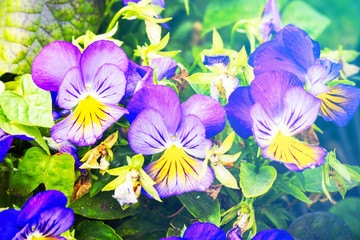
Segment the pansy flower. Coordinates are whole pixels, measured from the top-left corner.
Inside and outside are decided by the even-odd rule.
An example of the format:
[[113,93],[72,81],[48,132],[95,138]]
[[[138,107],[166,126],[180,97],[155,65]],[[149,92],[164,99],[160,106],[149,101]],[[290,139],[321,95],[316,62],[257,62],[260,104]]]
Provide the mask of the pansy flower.
[[[294,240],[294,239],[287,231],[280,229],[268,229],[259,232],[251,239],[254,240]],[[226,236],[226,240],[243,240],[241,237],[241,231],[238,227],[234,227],[227,232]]]
[[271,35],[276,33],[281,30],[281,22],[280,15],[276,1],[277,0],[268,0],[268,1],[264,9],[261,17],[259,26],[260,38],[262,42],[266,42],[270,40]]
[[146,155],[153,155],[165,151],[161,158],[147,166],[144,169],[147,173],[156,183],[154,186],[160,197],[165,197],[173,195],[196,190],[203,191],[209,187],[213,181],[214,176],[212,171],[208,168],[205,173],[203,178],[199,181],[199,176],[202,169],[203,162],[192,157],[205,158],[207,148],[210,149],[212,144],[208,139],[223,130],[225,123],[224,110],[218,102],[209,97],[202,95],[194,95],[185,102],[181,104],[175,91],[169,87],[159,85],[155,85],[140,89],[129,103],[127,107],[129,111],[127,118],[131,124],[128,136],[130,146],[135,153]]
[[188,227],[185,231],[183,236],[181,237],[170,237],[159,239],[162,240],[213,240],[226,240],[226,234],[222,229],[211,223],[206,223],[196,222]]
[[288,25],[277,33],[274,40],[264,43],[258,47],[249,59],[249,64],[254,67],[254,74],[258,75],[265,72],[275,70],[284,70],[292,73],[297,76],[308,91],[322,101],[320,112],[326,121],[334,121],[337,125],[342,126],[346,125],[355,113],[359,104],[360,98],[360,90],[353,86],[342,84],[338,84],[334,86],[327,86],[326,84],[338,77],[342,68],[342,64],[331,59],[327,58],[320,58],[320,47],[318,43],[310,38],[306,32],[293,25]]
[[122,98],[125,92],[126,80],[124,72],[128,70],[128,60],[124,51],[112,42],[105,40],[101,40],[93,43],[86,48],[82,54],[78,48],[70,43],[61,41],[56,41],[49,44],[43,48],[34,60],[32,67],[32,74],[34,81],[40,88],[51,91],[58,91],[57,102],[58,106],[63,109],[73,109],[70,115],[63,120],[55,124],[51,130],[51,136],[57,142],[68,140],[80,146],[85,146],[93,144],[102,137],[103,132],[121,117],[127,111],[117,105]]
[[175,75],[176,71],[178,66],[175,60],[169,57],[158,57],[160,58],[155,58],[151,61],[150,65],[155,71],[158,82],[159,81],[166,79],[170,79],[171,77]]
[[0,212],[0,239],[5,240],[17,240],[38,239],[67,240],[63,237],[59,237],[59,235],[68,230],[72,225],[74,221],[74,214],[72,209],[66,208],[67,200],[66,196],[61,192],[54,190],[49,190],[37,194],[29,199],[24,206],[21,211],[10,209]]
[[316,167],[324,163],[325,159],[326,153],[321,147],[305,144],[292,137],[312,126],[317,117],[321,101],[305,91],[302,87],[301,81],[294,75],[288,72],[282,71],[272,71],[256,76],[249,87],[241,87],[235,90],[229,99],[229,103],[225,108],[229,121],[233,129],[242,137],[247,137],[253,134],[255,140],[262,149],[262,155],[266,158],[284,163],[287,168],[294,171],[303,170],[310,167]]

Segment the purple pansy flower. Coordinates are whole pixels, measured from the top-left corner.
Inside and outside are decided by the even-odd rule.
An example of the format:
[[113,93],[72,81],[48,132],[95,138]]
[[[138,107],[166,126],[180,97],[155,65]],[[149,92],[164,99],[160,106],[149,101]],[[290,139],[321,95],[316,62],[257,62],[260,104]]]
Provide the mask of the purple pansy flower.
[[147,66],[141,66],[133,62],[133,61],[129,60],[129,63],[128,70],[126,73],[127,84],[126,86],[125,95],[122,99],[126,99],[132,96],[133,96],[133,94],[144,86],[153,85],[153,70],[151,67]]
[[249,87],[240,87],[230,96],[229,101],[225,108],[228,119],[233,129],[242,137],[247,137],[253,133],[255,140],[262,149],[262,155],[266,158],[284,163],[286,167],[293,171],[300,171],[310,167],[311,168],[316,167],[324,163],[326,152],[320,147],[309,145],[301,142],[291,137],[311,127],[315,120],[316,120],[321,103],[321,101],[305,91],[302,87],[301,81],[294,75],[288,72],[282,71],[272,71],[256,76]]
[[209,97],[202,95],[194,95],[181,105],[175,90],[169,87],[159,85],[155,85],[140,89],[129,102],[127,108],[129,111],[127,118],[131,124],[129,131],[129,143],[134,152],[145,155],[152,155],[165,151],[162,157],[149,165],[144,169],[148,174],[156,183],[154,186],[160,197],[165,197],[195,190],[202,191],[206,190],[212,183],[214,176],[212,171],[208,168],[203,178],[199,181],[199,176],[203,167],[202,162],[189,156],[190,155],[197,158],[204,158],[206,154],[206,149],[211,148],[212,142],[206,138],[212,137],[221,131],[225,125],[225,120],[224,111],[220,104]]
[[339,84],[331,87],[326,86],[327,83],[338,77],[342,68],[342,64],[333,60],[326,58],[320,58],[320,47],[318,43],[310,38],[306,32],[293,25],[288,25],[277,33],[273,40],[262,44],[249,56],[249,64],[254,67],[254,74],[258,75],[268,71],[277,70],[284,70],[295,74],[301,81],[308,91],[322,101],[320,112],[326,121],[334,121],[337,125],[342,126],[346,125],[356,112],[360,99],[360,89],[353,86],[343,84]]
[[155,69],[157,80],[160,81],[164,79],[169,79],[173,76],[175,75],[177,68],[178,67],[176,61],[173,59],[169,57],[159,57],[161,58],[157,58],[153,59],[151,63],[151,67]]
[[[255,235],[252,239],[253,240],[294,240],[294,239],[287,231],[279,229],[268,229],[260,232]],[[226,240],[242,240],[241,235],[241,230],[237,227],[236,227],[229,230],[226,235]]]
[[226,234],[222,229],[211,223],[204,223],[196,222],[188,227],[185,231],[183,237],[170,237],[159,239],[162,240],[213,240],[226,240]]
[[263,42],[266,42],[270,40],[271,35],[276,33],[281,30],[281,21],[279,11],[277,5],[276,0],[268,0],[261,17],[259,27],[260,37]]
[[23,240],[36,238],[37,239],[59,239],[66,240],[66,238],[58,236],[69,229],[72,225],[74,221],[74,214],[72,209],[66,208],[67,200],[66,196],[61,192],[54,190],[49,190],[37,194],[29,199],[24,206],[21,211],[11,209],[0,212],[0,239],[5,240]]
[[6,132],[4,131],[0,128],[0,162],[3,160],[11,146],[11,144],[13,140],[15,137],[25,140],[35,140],[32,138],[30,138],[24,135],[6,135]]
[[57,123],[52,127],[51,132],[52,138],[57,142],[68,140],[80,146],[84,146],[93,144],[102,137],[103,132],[121,117],[127,111],[117,105],[124,95],[125,92],[126,80],[124,72],[128,70],[128,60],[125,52],[111,41],[101,40],[93,43],[86,48],[82,54],[77,47],[67,42],[61,41],[56,41],[49,44],[43,48],[34,60],[32,67],[33,80],[40,88],[51,91],[58,91],[57,100],[58,106],[63,109],[74,109],[71,114],[61,121]]

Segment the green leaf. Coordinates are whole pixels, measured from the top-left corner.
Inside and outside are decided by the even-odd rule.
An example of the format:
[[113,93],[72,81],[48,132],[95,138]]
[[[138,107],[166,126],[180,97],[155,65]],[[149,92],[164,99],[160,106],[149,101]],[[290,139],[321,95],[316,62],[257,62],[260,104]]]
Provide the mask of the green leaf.
[[15,193],[23,195],[31,192],[42,183],[44,184],[47,190],[52,189],[61,191],[69,198],[71,198],[75,179],[74,162],[73,155],[63,153],[50,156],[42,149],[37,147],[33,147],[26,152],[24,158],[19,164],[18,170],[15,174],[13,184],[13,189]]
[[160,239],[166,236],[166,233],[168,229],[169,225],[168,219],[161,217],[156,213],[154,211],[150,212],[145,212],[136,215],[123,222],[115,229],[118,234],[127,240],[149,240]]
[[97,180],[93,182],[89,193],[90,195],[90,197],[94,197],[97,194],[110,182],[115,179],[114,177],[106,173],[103,176],[101,173]]
[[267,206],[260,209],[260,212],[264,215],[274,224],[276,228],[281,229],[285,229],[287,228],[287,224],[286,220],[288,220],[288,218],[284,212],[284,209],[275,205],[269,205],[271,206]]
[[210,85],[212,81],[216,78],[220,76],[220,74],[214,73],[196,73],[186,78],[187,81],[191,84],[199,84]]
[[112,197],[113,192],[101,192],[91,199],[88,193],[70,204],[70,208],[72,208],[75,213],[85,217],[103,220],[119,219],[136,214],[137,212],[141,211],[141,207],[135,208],[133,205],[125,210],[122,210],[117,200]]
[[8,91],[3,92],[0,96],[0,103],[6,115],[12,122],[20,124],[50,128],[52,127],[54,123],[52,113],[52,100],[50,92],[40,89],[33,81],[30,74],[25,74],[27,75],[22,76],[20,82],[21,80],[22,96],[17,93]]
[[317,11],[312,7],[305,2],[301,1],[293,1],[286,5],[286,6],[282,13],[281,17],[282,25],[285,26],[288,24],[294,24],[298,27],[306,31],[312,38],[316,39],[326,28],[331,22],[330,19],[325,16]]
[[311,204],[312,202],[312,201],[308,199],[306,195],[298,188],[294,185],[286,178],[282,175],[279,175],[274,183],[274,185],[277,187],[282,191],[288,194],[290,194],[294,196],[296,198],[306,203]]
[[218,29],[222,27],[227,26],[238,21],[238,20],[258,17],[260,9],[261,4],[265,5],[266,1],[264,0],[254,0],[250,3],[245,0],[225,0],[227,1],[219,0],[214,0],[209,3],[204,16],[202,34],[203,35],[211,31],[214,27]]
[[[307,169],[302,172],[303,175],[305,180],[305,192],[323,193],[322,187],[321,186],[322,182],[322,178],[321,174],[322,170],[321,167],[317,167],[319,168],[311,169]],[[359,185],[360,181],[356,180],[355,180],[350,183],[349,182],[345,180],[346,188],[349,190]],[[328,192],[334,192],[338,191],[334,181],[330,178],[330,186],[326,186]],[[357,166],[352,166],[348,165],[344,164],[349,170],[349,168],[354,172],[358,174],[360,173],[360,168]]]
[[350,229],[343,220],[336,216],[330,213],[326,212],[314,212],[312,213],[306,214],[294,220],[291,224],[287,230],[295,239],[313,240],[324,239],[339,240],[352,239]]
[[217,199],[213,199],[204,192],[193,191],[193,192],[184,193],[178,196],[177,197],[191,214],[202,222],[210,222],[218,226],[220,225],[220,205]]
[[71,41],[72,37],[77,37],[84,34],[86,30],[96,32],[101,22],[104,3],[104,0],[64,0],[58,1],[30,0],[0,0],[0,76],[7,72],[19,75],[30,73],[32,61],[41,48],[53,41],[60,40]]
[[20,124],[12,123],[6,116],[1,106],[0,107],[0,127],[7,133],[13,135],[26,135],[27,137],[34,138],[37,143],[50,155],[49,147],[48,146],[42,136],[41,133],[37,127],[33,126],[28,126]]
[[349,182],[351,182],[351,177],[350,173],[346,167],[345,165],[341,164],[339,160],[336,159],[336,156],[334,151],[330,152],[329,152],[326,158],[327,158],[330,166],[345,179]]
[[94,240],[98,239],[117,240],[122,240],[122,238],[116,233],[114,229],[100,221],[93,221],[85,220],[76,226],[75,231],[75,236],[77,240]]
[[360,217],[359,219],[360,213],[360,199],[358,198],[348,198],[338,202],[338,205],[334,205],[330,210],[330,212],[341,218],[349,227],[352,233],[353,237],[353,239],[360,239]]
[[240,170],[240,185],[243,192],[246,198],[255,197],[265,194],[272,186],[277,176],[277,172],[275,168],[271,166],[264,166],[260,167],[258,173],[256,170],[256,166],[250,163],[243,162],[245,163],[241,163]]

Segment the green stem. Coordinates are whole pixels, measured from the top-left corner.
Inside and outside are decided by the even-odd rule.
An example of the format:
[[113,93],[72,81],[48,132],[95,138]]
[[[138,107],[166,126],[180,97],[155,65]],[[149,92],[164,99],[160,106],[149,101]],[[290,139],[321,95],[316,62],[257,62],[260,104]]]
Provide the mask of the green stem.
[[106,31],[107,32],[109,32],[115,25],[117,21],[121,16],[127,9],[125,6],[124,8],[120,9],[115,15],[111,21]]

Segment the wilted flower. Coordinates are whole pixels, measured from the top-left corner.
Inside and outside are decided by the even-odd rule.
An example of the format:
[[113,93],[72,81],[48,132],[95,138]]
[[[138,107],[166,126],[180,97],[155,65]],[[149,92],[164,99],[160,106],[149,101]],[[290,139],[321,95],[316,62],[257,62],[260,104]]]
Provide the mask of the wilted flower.
[[59,107],[66,109],[74,109],[71,114],[61,121],[55,124],[51,130],[51,136],[57,142],[68,140],[80,146],[85,146],[93,144],[102,137],[103,132],[121,117],[127,111],[116,104],[122,99],[125,92],[126,81],[124,72],[128,70],[128,60],[124,51],[112,42],[104,40],[93,43],[86,48],[82,54],[77,47],[67,42],[59,41],[52,42],[43,48],[34,60],[32,67],[32,75],[34,81],[40,88],[51,91],[58,91],[57,102]]
[[316,120],[321,103],[321,101],[305,91],[302,87],[301,81],[294,75],[288,72],[282,71],[272,71],[256,76],[252,82],[250,87],[241,87],[235,90],[229,99],[229,103],[225,107],[229,122],[234,130],[242,137],[249,137],[253,132],[255,140],[262,149],[262,155],[266,158],[284,163],[286,167],[292,170],[303,170],[310,167],[317,167],[325,162],[326,151],[319,147],[306,144],[297,140],[292,137],[310,127]]
[[162,240],[213,240],[226,240],[226,234],[222,229],[211,223],[204,223],[196,222],[188,227],[185,231],[183,236],[181,237],[170,237],[159,239]]
[[262,44],[250,55],[249,64],[254,67],[254,74],[257,75],[274,70],[282,70],[290,72],[297,76],[308,91],[322,101],[320,112],[323,117],[326,121],[333,121],[338,125],[343,126],[347,124],[355,113],[359,104],[360,98],[360,90],[356,87],[344,84],[338,84],[334,86],[327,86],[328,83],[338,77],[342,68],[342,64],[331,59],[325,58],[320,58],[320,48],[319,43],[311,39],[307,33],[293,25],[288,25],[277,33],[273,40]]
[[[100,144],[86,153],[84,157],[79,161],[83,162],[85,161],[85,163],[79,167],[81,168],[79,169],[100,169],[100,173],[104,174],[107,169],[108,169],[109,165],[109,161],[113,158],[113,154],[111,150],[112,147],[116,142],[118,138],[118,131],[115,132],[108,137]],[[100,162],[98,162],[99,157],[100,158]]]
[[271,35],[276,33],[281,30],[281,21],[279,11],[277,5],[276,0],[268,0],[261,17],[259,26],[260,38],[262,42],[265,42],[270,40]]
[[24,206],[21,211],[11,209],[0,212],[0,238],[3,240],[16,240],[39,239],[64,239],[63,237],[59,237],[59,235],[68,230],[74,222],[74,214],[72,209],[66,208],[67,200],[66,196],[61,192],[54,190],[49,190],[37,194],[29,199]]
[[127,107],[129,111],[127,118],[131,124],[129,131],[129,143],[134,152],[149,155],[165,152],[161,158],[147,166],[145,170],[156,183],[155,188],[158,192],[160,197],[165,197],[195,190],[202,191],[206,190],[211,184],[213,180],[213,172],[208,168],[201,181],[198,179],[202,168],[202,162],[189,156],[188,154],[198,158],[204,158],[206,154],[206,148],[210,148],[212,144],[210,140],[206,139],[215,135],[223,129],[225,124],[225,120],[224,111],[219,103],[209,97],[202,95],[194,95],[181,105],[175,90],[165,86],[155,85],[140,89],[129,103]]
[[204,163],[204,167],[202,171],[201,178],[207,167],[208,162],[210,161],[211,166],[215,174],[215,176],[221,183],[227,187],[231,188],[238,189],[237,181],[230,172],[226,169],[224,165],[230,165],[234,163],[240,156],[241,152],[234,155],[226,155],[225,153],[230,150],[234,140],[235,136],[235,132],[232,132],[224,141],[220,147],[216,145],[210,150],[206,149],[206,157]]
[[144,163],[144,158],[141,154],[131,157],[133,158],[127,157],[128,165],[113,169],[108,170],[107,173],[118,177],[104,187],[102,191],[106,191],[115,190],[113,197],[118,200],[122,207],[127,204],[132,204],[136,203],[141,191],[141,187],[143,187],[147,194],[159,201],[161,200],[157,192],[153,186],[155,183],[147,174],[142,168]]

